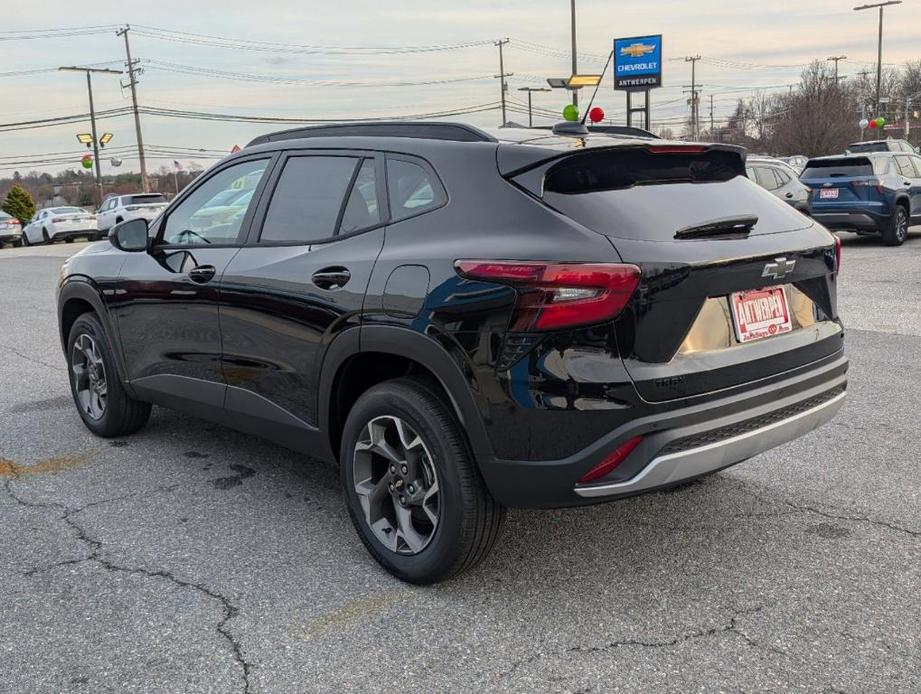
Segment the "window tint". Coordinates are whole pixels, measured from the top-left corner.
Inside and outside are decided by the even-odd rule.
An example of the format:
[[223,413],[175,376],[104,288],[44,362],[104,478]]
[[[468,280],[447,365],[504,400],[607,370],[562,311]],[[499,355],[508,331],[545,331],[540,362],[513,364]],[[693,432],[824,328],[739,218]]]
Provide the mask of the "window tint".
[[374,159],[365,159],[362,164],[355,179],[347,202],[344,209],[338,233],[343,234],[350,233],[380,223],[380,217],[377,198],[375,168]]
[[352,157],[302,156],[288,159],[277,184],[267,211],[260,238],[260,242],[308,242],[334,236],[342,204],[360,160]]
[[440,186],[423,166],[406,160],[387,159],[387,174],[388,190],[392,220],[398,221],[424,210],[435,207],[443,203],[445,198]]
[[898,169],[901,174],[902,175],[908,178],[915,178],[919,176],[916,171],[911,157],[905,156],[897,156],[895,158]]
[[167,202],[166,198],[161,194],[140,194],[138,195],[125,196],[121,199],[124,205],[137,205],[161,203]]
[[778,187],[777,182],[771,169],[764,167],[756,167],[755,170],[757,181],[761,186],[768,190],[774,190]]
[[164,242],[173,245],[197,245],[234,243],[237,239],[252,196],[266,169],[269,160],[263,159],[240,163],[223,170],[209,178],[176,207],[167,218],[162,237]]
[[842,157],[835,158],[810,160],[801,177],[803,179],[835,178],[872,175],[874,171],[878,174],[883,172],[876,170],[879,162],[886,162],[885,159],[874,157],[871,164],[871,159],[864,157]]
[[791,181],[791,177],[784,171],[780,169],[773,169],[774,174],[778,181],[778,187],[781,187],[787,184]]

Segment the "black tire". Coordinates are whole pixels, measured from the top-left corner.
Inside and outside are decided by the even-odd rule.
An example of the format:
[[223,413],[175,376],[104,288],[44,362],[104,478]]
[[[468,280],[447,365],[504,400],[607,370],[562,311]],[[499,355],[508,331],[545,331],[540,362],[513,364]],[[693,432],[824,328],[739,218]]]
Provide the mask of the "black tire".
[[51,245],[53,242],[49,236],[47,230],[43,228],[42,230],[42,234],[44,242],[47,245]]
[[[68,336],[66,354],[69,378],[73,399],[79,415],[89,430],[98,436],[110,438],[127,435],[135,432],[145,425],[150,415],[152,405],[132,399],[123,387],[113,359],[110,345],[98,317],[93,313],[84,313],[76,319]],[[94,345],[103,369],[102,374],[105,386],[105,401],[99,416],[93,416],[87,409],[78,392],[81,379],[77,374],[78,361],[82,357],[75,352],[75,346],[80,339],[82,343],[87,336]]]
[[897,204],[894,212],[889,223],[882,230],[882,239],[885,245],[890,246],[895,246],[902,245],[907,238],[910,223],[908,211],[905,206],[901,204]]
[[27,247],[31,245],[29,240],[25,232],[26,231],[23,231],[21,239],[21,243],[23,247]]
[[16,248],[21,247],[22,245],[22,239],[18,239],[13,241],[11,245]]
[[[422,379],[401,378],[376,385],[361,396],[350,411],[343,432],[340,459],[341,479],[349,512],[360,538],[372,556],[393,575],[409,583],[428,584],[443,580],[472,568],[488,554],[498,537],[504,517],[504,508],[491,497],[480,475],[463,433],[450,406],[437,393],[436,386]],[[355,449],[371,421],[397,417],[410,427],[425,447],[426,458],[435,470],[438,489],[438,519],[424,547],[416,553],[404,554],[386,546],[372,529],[356,489],[353,460],[357,460]],[[392,487],[380,496],[398,509],[396,497]]]
[[64,239],[66,243],[72,243],[74,242],[74,238],[72,237],[68,237]]

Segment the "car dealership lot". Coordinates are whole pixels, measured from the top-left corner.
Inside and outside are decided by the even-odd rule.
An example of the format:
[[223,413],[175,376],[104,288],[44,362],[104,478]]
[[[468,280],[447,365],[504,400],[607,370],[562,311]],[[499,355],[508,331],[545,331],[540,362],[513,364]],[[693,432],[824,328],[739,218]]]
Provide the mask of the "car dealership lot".
[[0,350],[0,554],[0,575],[6,590],[0,608],[0,692],[250,691],[527,691],[696,690],[920,691],[921,680],[921,481],[918,394],[921,357],[921,229],[899,248],[845,234],[839,306],[847,327],[851,373],[848,403],[834,422],[809,436],[686,488],[585,509],[512,513],[492,557],[472,573],[434,588],[413,588],[391,578],[366,555],[347,517],[335,469],[214,425],[156,408],[149,426],[134,436],[109,442],[90,436],[72,408],[57,331],[52,290],[62,258],[84,244],[0,250]]

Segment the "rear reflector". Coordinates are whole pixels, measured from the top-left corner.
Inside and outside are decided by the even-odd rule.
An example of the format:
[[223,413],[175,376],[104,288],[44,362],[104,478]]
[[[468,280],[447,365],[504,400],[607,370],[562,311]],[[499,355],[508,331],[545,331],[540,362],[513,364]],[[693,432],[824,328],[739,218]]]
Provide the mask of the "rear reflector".
[[510,285],[516,288],[519,296],[509,330],[519,332],[557,330],[598,323],[613,319],[621,312],[637,287],[641,272],[636,265],[597,263],[554,263],[481,260],[459,260],[454,264],[458,274],[465,278]]
[[624,443],[612,452],[607,455],[599,464],[594,467],[579,480],[579,483],[588,483],[605,476],[614,470],[618,465],[622,463],[639,444],[642,440],[643,436],[635,436]]

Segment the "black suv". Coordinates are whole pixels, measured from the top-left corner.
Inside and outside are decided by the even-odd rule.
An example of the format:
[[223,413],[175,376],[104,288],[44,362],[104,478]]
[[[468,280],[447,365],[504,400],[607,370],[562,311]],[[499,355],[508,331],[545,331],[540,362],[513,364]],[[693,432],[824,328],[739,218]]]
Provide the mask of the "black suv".
[[844,401],[847,364],[836,303],[838,246],[829,232],[746,178],[744,151],[731,146],[507,129],[492,134],[463,125],[404,123],[310,128],[263,136],[200,176],[150,226],[138,219],[117,225],[107,242],[92,245],[66,262],[59,288],[60,332],[79,414],[92,432],[117,437],[144,426],[153,403],[205,417],[339,464],[346,503],[362,542],[384,567],[407,582],[430,583],[471,567],[486,555],[498,536],[505,507],[557,507],[599,502],[675,485],[724,468],[812,430],[832,417]]

